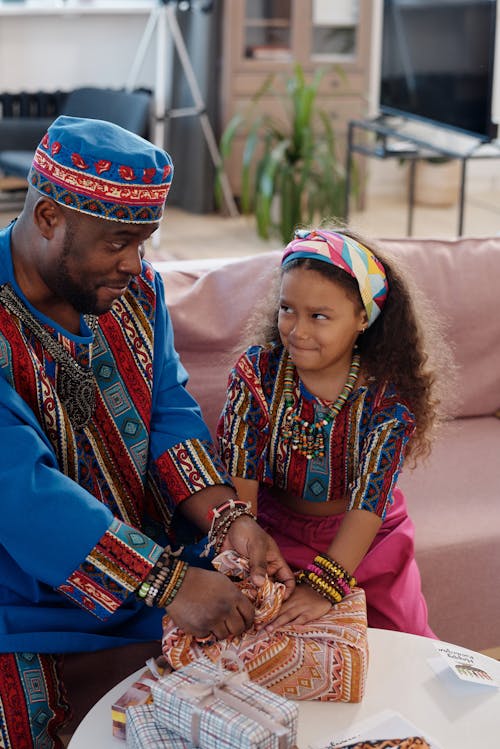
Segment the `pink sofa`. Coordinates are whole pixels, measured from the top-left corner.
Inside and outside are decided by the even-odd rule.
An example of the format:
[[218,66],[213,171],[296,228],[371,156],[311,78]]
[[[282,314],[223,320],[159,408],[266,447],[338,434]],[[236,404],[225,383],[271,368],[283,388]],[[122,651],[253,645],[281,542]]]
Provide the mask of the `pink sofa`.
[[[441,432],[429,460],[413,471],[405,470],[400,478],[416,528],[416,551],[430,614],[430,624],[441,639],[481,650],[500,646],[500,596],[497,591],[500,577],[500,419],[494,416],[500,408],[500,316],[498,306],[498,284],[500,277],[500,238],[449,241],[407,239],[380,241],[381,246],[403,257],[419,285],[447,322],[461,372],[458,416]],[[281,253],[272,252],[233,261],[187,261],[160,264],[174,326],[176,347],[190,376],[189,388],[201,405],[207,423],[213,432],[223,402],[227,375],[236,354],[238,338],[252,308],[267,291]]]

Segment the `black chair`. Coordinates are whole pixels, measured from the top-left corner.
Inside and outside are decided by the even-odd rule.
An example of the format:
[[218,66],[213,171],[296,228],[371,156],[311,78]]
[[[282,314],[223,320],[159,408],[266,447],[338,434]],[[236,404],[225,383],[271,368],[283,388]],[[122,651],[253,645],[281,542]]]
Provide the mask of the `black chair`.
[[[119,125],[148,139],[150,123],[152,95],[146,91],[136,91],[130,92],[121,90],[92,87],[83,87],[71,91],[67,96],[58,115],[63,115],[105,120]],[[5,117],[0,120],[0,172],[7,177],[27,178],[34,152],[40,141],[54,117]]]

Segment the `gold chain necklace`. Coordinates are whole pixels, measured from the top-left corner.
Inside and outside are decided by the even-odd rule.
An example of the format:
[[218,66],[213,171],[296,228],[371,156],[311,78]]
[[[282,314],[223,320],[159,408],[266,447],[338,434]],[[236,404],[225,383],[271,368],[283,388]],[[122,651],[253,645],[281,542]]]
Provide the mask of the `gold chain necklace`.
[[[94,413],[96,402],[96,384],[90,358],[88,367],[83,367],[69,352],[33,315],[28,308],[15,292],[9,283],[0,286],[0,300],[10,312],[14,314],[36,337],[58,365],[56,388],[59,397],[67,412],[69,420],[75,429],[81,429],[86,425]],[[97,327],[98,317],[93,315],[85,315],[84,319],[93,334]]]
[[305,457],[309,460],[318,457],[324,457],[325,451],[325,442],[324,429],[338,414],[353,390],[358,377],[360,366],[360,354],[354,351],[348,376],[343,389],[329,410],[321,418],[314,422],[310,422],[300,417],[295,410],[295,400],[294,396],[295,384],[295,366],[288,355],[284,376],[284,396],[286,408],[284,423],[282,429],[282,440],[291,443],[292,449]]

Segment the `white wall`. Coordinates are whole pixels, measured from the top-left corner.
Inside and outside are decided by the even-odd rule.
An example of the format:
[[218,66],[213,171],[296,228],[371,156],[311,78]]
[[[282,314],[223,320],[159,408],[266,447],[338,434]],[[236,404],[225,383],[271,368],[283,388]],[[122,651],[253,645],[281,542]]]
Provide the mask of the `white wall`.
[[[59,0],[28,0],[24,3],[0,3],[0,91],[45,91],[66,90],[82,85],[99,85],[116,88],[125,86],[133,66],[136,53],[146,28],[151,11],[156,4],[153,0],[69,0],[65,4]],[[156,71],[156,46],[157,34],[155,28],[133,86],[155,89]],[[171,44],[164,52],[164,64],[168,69],[171,59]]]

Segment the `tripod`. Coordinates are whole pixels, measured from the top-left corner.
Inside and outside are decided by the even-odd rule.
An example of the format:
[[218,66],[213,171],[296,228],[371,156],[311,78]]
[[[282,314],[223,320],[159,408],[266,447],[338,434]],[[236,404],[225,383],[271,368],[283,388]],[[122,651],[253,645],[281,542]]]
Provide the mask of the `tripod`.
[[[132,90],[138,75],[153,34],[156,29],[156,63],[154,143],[164,149],[166,118],[198,115],[208,149],[214,166],[219,169],[221,189],[228,212],[232,218],[239,215],[226,173],[221,170],[222,162],[214,134],[201,93],[177,19],[175,5],[169,3],[157,5],[151,12],[136,53],[126,85],[126,90]],[[167,87],[165,57],[167,46],[167,30],[169,30],[183,70],[195,106],[167,110],[166,93]]]

